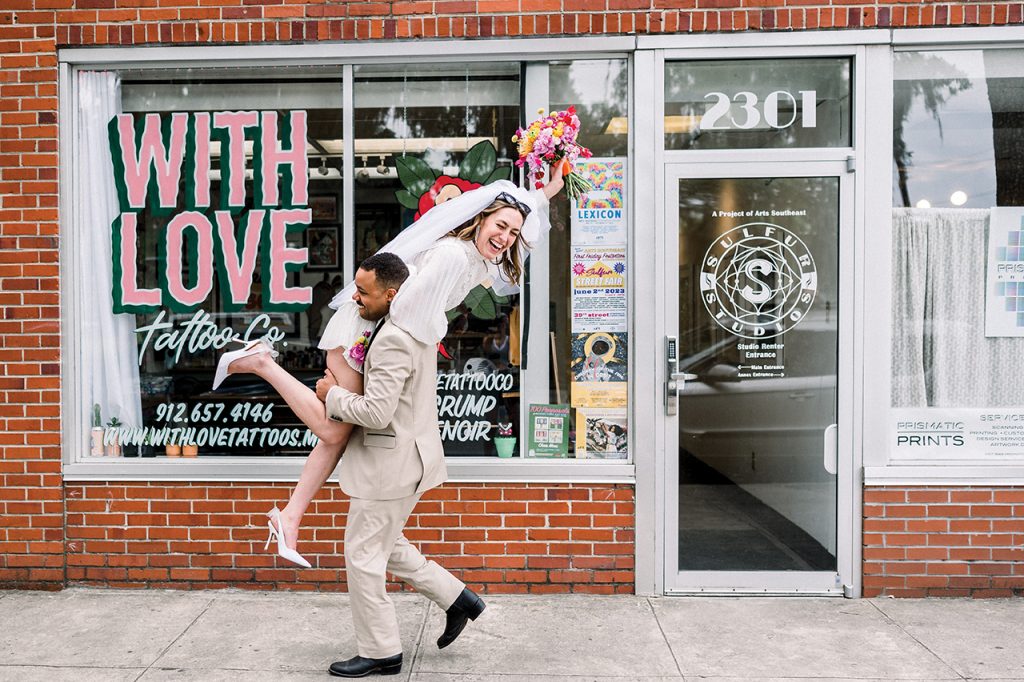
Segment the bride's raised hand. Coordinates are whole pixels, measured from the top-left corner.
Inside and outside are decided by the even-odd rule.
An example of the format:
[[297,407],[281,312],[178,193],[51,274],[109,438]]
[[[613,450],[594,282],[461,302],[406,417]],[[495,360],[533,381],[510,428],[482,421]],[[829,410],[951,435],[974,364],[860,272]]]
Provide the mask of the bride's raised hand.
[[572,171],[572,166],[567,160],[563,159],[550,168],[549,180],[542,190],[547,199],[550,199],[561,191],[564,186],[563,176]]

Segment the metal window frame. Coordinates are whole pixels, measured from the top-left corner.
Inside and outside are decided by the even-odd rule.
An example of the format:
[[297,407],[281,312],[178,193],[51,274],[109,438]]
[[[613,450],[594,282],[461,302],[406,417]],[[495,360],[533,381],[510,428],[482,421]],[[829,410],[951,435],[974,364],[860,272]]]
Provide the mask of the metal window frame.
[[[667,190],[664,178],[669,164],[737,163],[756,157],[756,150],[683,151],[665,149],[662,116],[664,101],[664,63],[670,60],[777,58],[846,56],[853,64],[851,88],[851,146],[843,148],[770,150],[772,160],[787,163],[834,162],[848,160],[861,170],[869,136],[865,125],[868,82],[866,44],[885,43],[888,31],[851,31],[839,36],[804,35],[790,41],[776,34],[751,36],[737,45],[731,36],[705,36],[691,49],[679,48],[679,42],[665,36],[643,37],[638,44],[651,46],[650,57],[639,49],[635,58],[637,73],[649,74],[642,83],[638,78],[636,98],[639,102],[641,86],[646,89],[651,107],[637,123],[636,143],[654,150],[653,162],[640,167],[634,184],[655,209],[655,234],[649,245],[640,233],[635,235],[633,249],[637,258],[648,257],[663,278],[669,276],[659,254],[667,253],[666,220],[662,210]],[[841,296],[850,311],[847,349],[840,358],[848,380],[839,389],[839,411],[848,427],[841,450],[848,453],[841,474],[837,503],[837,543],[845,543],[837,570],[851,583],[845,592],[855,596],[860,594],[860,538],[861,468],[865,337],[862,332],[864,319],[863,298],[854,294],[863,281],[865,238],[864,210],[865,193],[861,176],[853,179],[852,232],[844,237],[844,244],[854,251],[845,255],[845,281],[853,283],[853,290]],[[667,513],[670,500],[663,477],[669,468],[667,441],[659,398],[657,410],[646,416],[636,409],[634,419],[648,419],[655,443],[655,466],[637,468],[637,538],[652,537],[653,552],[642,553],[638,544],[636,573],[637,593],[670,593],[675,576],[667,575],[667,552],[676,546],[668,537]],[[633,317],[636,335],[660,340],[666,332],[657,311],[666,310],[666,293],[654,281],[654,309],[647,315]],[[665,371],[659,344],[652,353],[649,376],[634,372],[634,382],[647,380],[646,390],[659,397]],[[795,587],[775,580],[775,593],[795,593]],[[820,594],[843,594],[843,586],[819,590]],[[722,591],[738,593],[722,585]],[[711,581],[707,588],[718,592]]]

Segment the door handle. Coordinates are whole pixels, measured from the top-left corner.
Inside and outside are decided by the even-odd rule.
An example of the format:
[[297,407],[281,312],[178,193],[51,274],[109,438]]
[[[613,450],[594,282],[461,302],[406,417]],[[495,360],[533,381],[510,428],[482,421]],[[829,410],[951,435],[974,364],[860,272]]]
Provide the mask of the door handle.
[[813,397],[815,394],[811,391],[804,391],[800,392],[796,392],[788,394],[789,399],[804,400]]
[[830,424],[824,431],[823,440],[824,460],[823,464],[825,469],[829,474],[836,475],[838,468],[838,441],[837,437],[838,431],[838,424]]
[[672,372],[669,376],[668,380],[669,386],[669,390],[673,390],[677,392],[681,390],[685,387],[685,382],[698,379],[698,375],[684,372]]

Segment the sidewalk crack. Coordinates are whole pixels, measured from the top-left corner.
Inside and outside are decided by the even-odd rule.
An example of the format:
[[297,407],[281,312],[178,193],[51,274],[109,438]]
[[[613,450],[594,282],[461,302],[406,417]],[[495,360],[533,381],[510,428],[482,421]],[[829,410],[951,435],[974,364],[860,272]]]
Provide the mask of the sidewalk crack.
[[960,673],[949,663],[905,628],[877,605],[874,600],[868,599],[867,601],[879,612],[886,621],[890,623],[917,643],[926,651],[932,655],[952,672],[958,679],[964,680],[969,679]]
[[216,600],[216,597],[212,597],[203,608],[189,624],[166,646],[159,652],[151,663],[147,665],[140,675],[135,678],[135,682],[148,672],[160,660],[191,628],[209,609]]
[[672,657],[677,669],[680,678],[685,679],[680,663],[673,648],[670,643],[658,616],[650,597],[646,597],[645,600],[651,610],[653,616],[665,643]]
[[420,596],[426,603],[426,607],[417,634],[412,654],[412,658],[405,677],[406,682],[410,680],[416,665],[420,657],[422,642],[429,618],[430,612],[434,605],[432,601],[421,595]]

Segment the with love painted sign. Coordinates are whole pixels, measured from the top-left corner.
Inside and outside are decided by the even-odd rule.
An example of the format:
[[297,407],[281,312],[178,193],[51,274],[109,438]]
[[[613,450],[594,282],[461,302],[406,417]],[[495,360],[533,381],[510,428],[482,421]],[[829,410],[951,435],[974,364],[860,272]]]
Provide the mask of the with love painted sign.
[[[288,246],[288,234],[305,230],[313,218],[308,204],[307,117],[305,111],[224,111],[114,116],[107,124],[120,212],[112,224],[113,308],[115,313],[153,313],[163,306],[180,313],[196,310],[212,293],[215,279],[220,285],[223,311],[238,311],[248,302],[257,273],[262,286],[262,311],[304,311],[312,302],[312,288],[288,286],[288,276],[307,263],[307,249]],[[156,236],[158,288],[140,287],[137,269],[141,212],[148,208],[152,215],[170,218]],[[211,204],[212,148],[219,146],[220,197],[217,207]],[[246,190],[247,142],[252,146],[252,198],[248,211]]]

